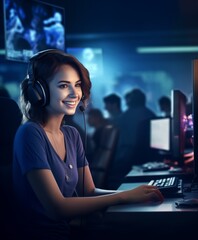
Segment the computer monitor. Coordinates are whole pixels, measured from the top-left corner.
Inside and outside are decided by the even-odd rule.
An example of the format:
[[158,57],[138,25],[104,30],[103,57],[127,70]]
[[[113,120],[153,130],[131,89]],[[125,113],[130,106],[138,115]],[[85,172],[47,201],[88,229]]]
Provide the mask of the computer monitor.
[[198,185],[198,59],[194,59],[196,60],[193,60],[193,106],[192,104],[193,112],[193,135],[194,161],[194,177],[193,182],[197,187]]
[[186,100],[187,100],[185,95],[182,91],[178,90],[172,90],[171,93],[171,111],[172,125],[171,123],[172,128],[171,132],[172,136],[172,147],[171,154],[172,160],[177,162],[179,166],[183,166],[184,162],[184,157],[185,141],[186,121]]
[[4,11],[5,41],[6,59],[11,60],[18,61],[27,62],[32,55],[39,51],[44,50],[50,48],[60,49],[65,51],[65,15],[64,8],[39,1],[35,0],[4,0]]
[[155,118],[150,120],[150,148],[155,149],[159,154],[169,156],[171,151],[171,118],[167,118]]
[[171,118],[163,118],[151,119],[150,124],[150,147],[157,150],[159,154],[163,156],[167,156],[170,161],[175,165],[176,164],[179,166],[183,166],[184,162],[185,139],[186,127],[187,127],[186,122],[186,97],[182,91],[178,90],[171,90]]
[[102,76],[103,74],[103,53],[102,48],[84,47],[67,47],[66,50],[66,52],[75,56],[79,61],[83,63],[83,65],[88,69],[91,78],[97,78]]

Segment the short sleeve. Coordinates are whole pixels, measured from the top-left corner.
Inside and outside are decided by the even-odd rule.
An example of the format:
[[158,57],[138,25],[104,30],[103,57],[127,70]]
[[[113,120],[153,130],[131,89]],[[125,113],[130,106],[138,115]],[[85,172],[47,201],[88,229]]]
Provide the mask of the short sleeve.
[[46,152],[47,151],[46,146],[46,141],[43,134],[39,128],[36,124],[31,123],[29,124],[25,124],[20,127],[16,135],[14,143],[14,150],[15,158],[21,160],[18,163],[21,169],[23,174],[24,174],[33,169],[50,169],[49,162],[48,164]]

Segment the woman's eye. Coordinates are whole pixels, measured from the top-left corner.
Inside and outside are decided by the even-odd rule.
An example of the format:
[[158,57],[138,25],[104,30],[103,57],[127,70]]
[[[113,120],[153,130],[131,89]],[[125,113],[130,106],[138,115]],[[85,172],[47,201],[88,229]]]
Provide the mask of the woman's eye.
[[77,83],[76,86],[77,87],[81,87],[81,83]]
[[69,87],[66,85],[68,84],[63,84],[59,86],[61,89]]

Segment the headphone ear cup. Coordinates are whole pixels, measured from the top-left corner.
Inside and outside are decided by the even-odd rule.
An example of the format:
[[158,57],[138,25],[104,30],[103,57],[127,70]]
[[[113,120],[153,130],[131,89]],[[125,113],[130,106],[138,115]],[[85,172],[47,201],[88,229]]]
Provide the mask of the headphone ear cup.
[[33,81],[35,82],[29,84],[28,89],[28,96],[29,100],[32,105],[39,105],[43,107],[47,105],[49,102],[49,91],[47,86],[45,82],[41,80],[37,81]]

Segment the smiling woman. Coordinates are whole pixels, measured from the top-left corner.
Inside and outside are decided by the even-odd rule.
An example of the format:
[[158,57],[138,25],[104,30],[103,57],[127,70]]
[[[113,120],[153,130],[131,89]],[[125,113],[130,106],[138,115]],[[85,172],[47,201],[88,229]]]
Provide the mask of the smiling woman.
[[96,189],[88,164],[80,135],[76,128],[67,125],[63,125],[64,116],[74,114],[80,101],[86,106],[90,95],[91,84],[88,71],[76,58],[59,50],[50,49],[39,53],[32,58],[29,63],[27,76],[21,84],[21,107],[26,121],[21,125],[16,134],[14,144],[13,175],[14,188],[18,204],[19,229],[21,229],[21,239],[69,239],[69,234],[70,220],[76,217],[94,212],[119,203],[133,203],[149,201],[162,201],[163,197],[159,190],[152,186],[144,185],[134,189],[121,192],[101,189]]
[[[50,105],[47,106],[47,109],[50,113],[50,108],[54,108],[55,109],[64,115],[66,114],[69,115],[73,115],[75,112],[75,110],[80,101],[82,97],[82,93],[80,76],[79,75],[74,68],[69,65],[64,65],[59,68],[59,71],[55,74],[53,79],[49,84],[49,91],[51,92],[50,99],[51,100]],[[59,102],[59,107],[58,105]]]
[[[28,67],[28,73],[26,79],[22,83],[22,90],[24,93],[24,103],[30,103],[32,111],[36,108],[41,109],[40,113],[40,117],[44,117],[45,107],[49,105],[50,97],[50,92],[49,88],[54,82],[55,80],[51,82],[51,81],[55,74],[59,82],[55,82],[60,88],[65,88],[66,85],[71,91],[70,82],[68,81],[69,73],[71,76],[76,74],[75,88],[83,92],[83,98],[81,99],[86,106],[86,104],[90,93],[91,83],[89,79],[89,74],[87,70],[76,58],[61,51],[54,49],[45,50],[33,56],[30,60]],[[31,112],[29,109],[28,113],[25,109],[26,113],[25,114],[29,119]],[[64,71],[63,67],[64,68],[69,68],[70,71]],[[52,61],[50,65],[48,61]],[[52,94],[54,94],[54,90],[53,88]]]

